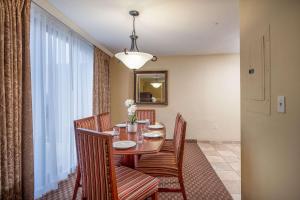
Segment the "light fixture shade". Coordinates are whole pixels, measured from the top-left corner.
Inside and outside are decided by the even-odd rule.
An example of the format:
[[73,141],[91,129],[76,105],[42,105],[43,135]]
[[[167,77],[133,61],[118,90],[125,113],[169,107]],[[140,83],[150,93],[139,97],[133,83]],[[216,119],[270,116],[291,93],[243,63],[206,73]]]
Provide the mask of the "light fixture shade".
[[133,51],[129,51],[127,52],[120,52],[116,54],[115,55],[116,59],[117,58],[125,64],[128,68],[133,69],[137,69],[141,68],[144,64],[153,58],[154,57],[150,54],[141,52]]
[[155,88],[159,88],[162,84],[163,83],[156,82],[155,83],[151,83],[151,85]]

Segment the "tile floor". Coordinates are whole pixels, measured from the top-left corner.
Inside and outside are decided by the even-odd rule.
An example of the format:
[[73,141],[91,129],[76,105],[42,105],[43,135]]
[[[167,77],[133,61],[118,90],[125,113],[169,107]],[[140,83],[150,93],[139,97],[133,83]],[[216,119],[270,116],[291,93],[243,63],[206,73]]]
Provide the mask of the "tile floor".
[[216,172],[228,190],[232,196],[234,200],[241,200],[241,175],[240,152],[240,143],[232,143],[210,142],[198,142],[198,144]]

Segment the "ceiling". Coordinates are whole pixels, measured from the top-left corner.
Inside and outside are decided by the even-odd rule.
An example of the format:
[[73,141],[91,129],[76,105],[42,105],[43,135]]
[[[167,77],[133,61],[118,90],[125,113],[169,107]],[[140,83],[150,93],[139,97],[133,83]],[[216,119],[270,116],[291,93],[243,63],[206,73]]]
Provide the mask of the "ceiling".
[[160,56],[167,55],[199,55],[208,54],[235,53],[239,53],[239,9],[238,0],[49,0],[49,2],[74,22],[82,29],[91,35],[101,44],[114,53],[130,47],[130,43],[129,36],[132,30],[132,18],[128,15],[129,10],[135,9],[139,11],[140,15],[136,20],[136,32],[139,37],[138,44],[140,50],[149,53]]

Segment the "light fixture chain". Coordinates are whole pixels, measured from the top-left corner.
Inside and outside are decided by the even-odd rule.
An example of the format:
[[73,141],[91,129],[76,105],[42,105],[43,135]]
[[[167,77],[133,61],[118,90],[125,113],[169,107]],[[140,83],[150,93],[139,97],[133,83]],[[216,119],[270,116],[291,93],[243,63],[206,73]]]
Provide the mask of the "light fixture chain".
[[135,28],[135,16],[133,16],[133,28],[132,35],[136,36],[134,35],[136,35]]
[[138,53],[139,51],[139,49],[137,45],[137,40],[138,36],[136,35],[135,24],[135,16],[133,16],[133,29],[131,37],[131,46],[130,51],[135,51],[135,49]]

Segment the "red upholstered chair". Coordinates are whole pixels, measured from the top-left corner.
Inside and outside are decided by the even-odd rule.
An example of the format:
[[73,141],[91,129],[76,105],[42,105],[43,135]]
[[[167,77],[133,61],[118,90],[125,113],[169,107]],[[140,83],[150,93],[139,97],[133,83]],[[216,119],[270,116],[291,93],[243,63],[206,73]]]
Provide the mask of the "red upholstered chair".
[[89,116],[91,117],[81,118],[83,119],[74,120],[74,126],[75,130],[77,128],[83,128],[93,130],[97,130],[98,128],[98,126],[95,116]]
[[[78,128],[82,128],[97,131],[95,130],[102,132],[100,131],[105,131],[109,130],[110,124],[110,117],[109,113],[105,113],[95,116],[93,116],[77,120],[74,121],[74,130]],[[77,196],[78,188],[81,187],[80,180],[81,182],[81,174],[80,169],[81,168],[77,167],[77,172],[73,195],[72,199],[75,200]],[[113,155],[114,160],[114,164],[119,166],[122,158],[123,157],[119,155],[115,155],[114,157]],[[104,130],[101,128],[104,127]],[[78,156],[78,151],[77,154]]]
[[122,167],[115,167],[112,156],[112,137],[110,134],[106,134],[90,130],[78,128],[75,134],[79,165],[82,173],[82,195],[83,199],[96,200],[132,200],[145,199],[149,197],[153,199],[157,199],[157,196],[159,180],[158,179],[129,168],[121,166]]
[[181,117],[181,114],[179,113],[178,112],[176,116],[174,130],[173,139],[167,139],[165,140],[161,149],[161,152],[174,152],[175,142],[174,144],[175,140],[177,131],[177,126],[178,122]]
[[162,152],[155,154],[143,155],[136,163],[136,169],[144,173],[157,177],[177,177],[181,188],[159,188],[159,192],[181,192],[185,200],[187,199],[184,185],[183,174],[182,167],[183,169],[183,161],[184,145],[186,130],[186,121],[181,117],[180,117],[177,124],[176,129],[176,135],[174,145],[174,152]]
[[[109,112],[105,112],[107,113],[103,113],[96,116],[98,124],[98,129],[96,129],[100,132],[108,131],[112,130],[111,121],[111,117]],[[120,164],[121,166],[122,155],[115,155],[113,156],[115,165],[119,166]]]
[[137,119],[139,120],[143,120],[148,119],[150,120],[150,124],[155,124],[156,120],[155,114],[155,110],[153,109],[138,109],[136,112]]
[[97,120],[99,125],[99,129],[98,129],[100,132],[107,131],[112,129],[111,123],[111,119],[110,114],[111,113],[108,112],[104,113],[97,115]]
[[[74,121],[74,130],[76,130],[78,128],[83,128],[91,130],[95,130],[95,131],[99,129],[99,125],[98,124],[95,116],[90,116],[92,117],[89,117],[77,120]],[[73,195],[72,199],[75,200],[77,196],[78,188],[81,187],[80,181],[81,179],[81,172],[79,167],[77,167],[77,171],[76,178]],[[77,161],[78,159],[78,151],[77,153]]]

